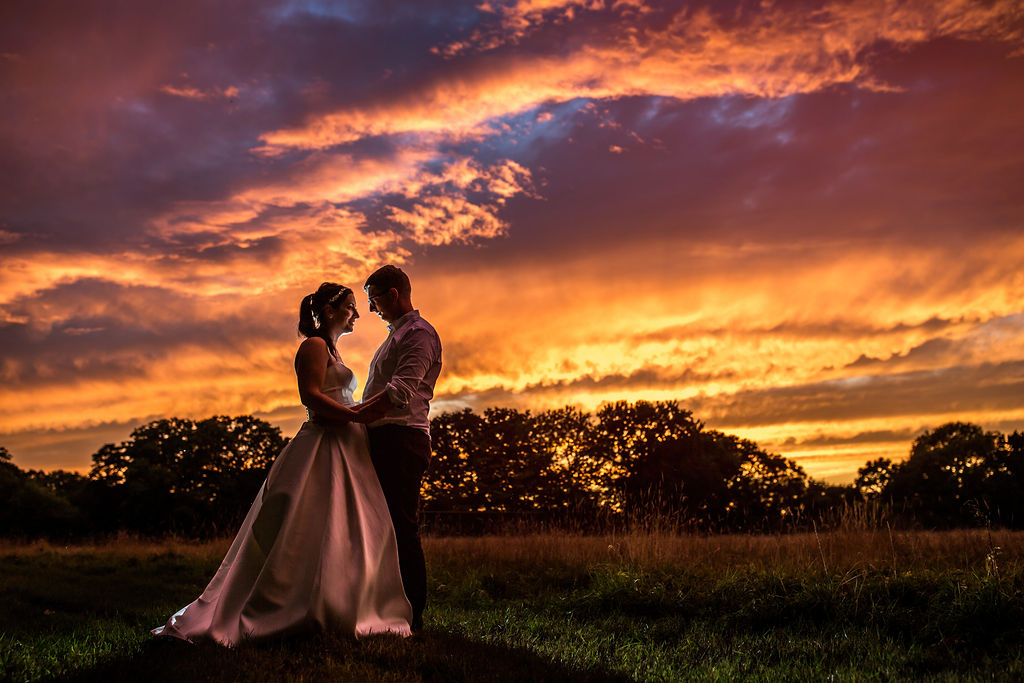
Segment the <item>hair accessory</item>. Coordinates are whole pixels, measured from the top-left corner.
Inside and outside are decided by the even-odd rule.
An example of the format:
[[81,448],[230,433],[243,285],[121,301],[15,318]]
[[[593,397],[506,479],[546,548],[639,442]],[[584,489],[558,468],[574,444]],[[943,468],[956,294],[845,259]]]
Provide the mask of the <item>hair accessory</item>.
[[327,303],[332,305],[340,298],[346,295],[352,291],[346,287],[341,287],[338,292],[329,299]]

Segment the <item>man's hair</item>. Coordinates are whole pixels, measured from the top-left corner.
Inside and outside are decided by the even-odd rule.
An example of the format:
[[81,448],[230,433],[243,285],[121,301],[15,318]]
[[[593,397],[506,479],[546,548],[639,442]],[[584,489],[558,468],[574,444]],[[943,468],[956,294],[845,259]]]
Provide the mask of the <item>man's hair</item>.
[[399,295],[403,297],[411,297],[411,284],[409,278],[406,273],[396,266],[389,264],[380,268],[369,276],[364,285],[364,290],[372,285],[380,289],[396,289]]

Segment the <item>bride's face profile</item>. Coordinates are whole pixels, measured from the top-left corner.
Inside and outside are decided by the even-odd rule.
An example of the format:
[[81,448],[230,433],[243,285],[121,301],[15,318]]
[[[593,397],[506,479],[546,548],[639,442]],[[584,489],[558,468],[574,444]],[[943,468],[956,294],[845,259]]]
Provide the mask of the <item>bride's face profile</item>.
[[333,314],[331,318],[331,331],[332,335],[337,336],[353,333],[354,323],[360,316],[356,307],[354,295],[349,292],[336,306],[330,306],[333,310]]

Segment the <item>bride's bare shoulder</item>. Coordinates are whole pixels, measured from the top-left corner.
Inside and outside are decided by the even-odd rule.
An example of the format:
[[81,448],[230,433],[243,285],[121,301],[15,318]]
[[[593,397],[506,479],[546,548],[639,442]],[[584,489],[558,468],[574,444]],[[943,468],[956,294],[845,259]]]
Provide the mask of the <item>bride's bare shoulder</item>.
[[299,351],[305,348],[315,348],[320,350],[327,351],[327,342],[321,337],[314,336],[312,337],[308,337],[302,341],[299,347]]
[[299,346],[296,353],[296,363],[313,361],[322,360],[329,356],[329,352],[326,341],[319,337],[307,337]]

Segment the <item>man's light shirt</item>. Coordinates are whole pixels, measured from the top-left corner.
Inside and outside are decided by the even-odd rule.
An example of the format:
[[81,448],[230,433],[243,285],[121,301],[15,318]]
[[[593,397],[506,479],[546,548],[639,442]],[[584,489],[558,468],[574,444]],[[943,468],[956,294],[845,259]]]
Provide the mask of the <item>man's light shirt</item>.
[[433,396],[433,390],[441,369],[441,342],[434,328],[414,310],[402,316],[388,326],[389,335],[377,350],[370,365],[368,380],[364,393],[365,398],[385,390],[395,407],[383,418],[370,424],[370,427],[395,424],[417,428],[429,432],[429,402]]

